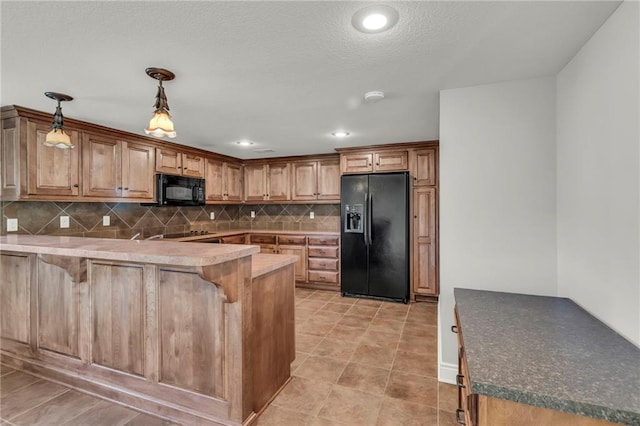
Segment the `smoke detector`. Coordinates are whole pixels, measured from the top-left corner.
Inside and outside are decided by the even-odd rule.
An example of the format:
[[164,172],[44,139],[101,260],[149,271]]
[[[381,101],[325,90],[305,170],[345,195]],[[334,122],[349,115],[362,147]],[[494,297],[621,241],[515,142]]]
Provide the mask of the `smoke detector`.
[[374,103],[383,100],[385,96],[384,92],[380,91],[371,91],[364,94],[364,101],[368,103]]

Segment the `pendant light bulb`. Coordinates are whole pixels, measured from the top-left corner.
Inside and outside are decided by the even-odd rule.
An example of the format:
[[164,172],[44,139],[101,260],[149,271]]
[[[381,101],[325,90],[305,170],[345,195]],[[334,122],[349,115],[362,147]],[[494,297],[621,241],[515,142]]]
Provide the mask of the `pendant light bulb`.
[[169,107],[162,83],[164,81],[171,80],[175,77],[173,73],[167,70],[158,68],[147,68],[145,73],[159,82],[158,90],[156,95],[155,110],[148,127],[144,129],[146,134],[156,137],[164,137],[175,138],[177,134],[174,129],[174,125],[169,114]]

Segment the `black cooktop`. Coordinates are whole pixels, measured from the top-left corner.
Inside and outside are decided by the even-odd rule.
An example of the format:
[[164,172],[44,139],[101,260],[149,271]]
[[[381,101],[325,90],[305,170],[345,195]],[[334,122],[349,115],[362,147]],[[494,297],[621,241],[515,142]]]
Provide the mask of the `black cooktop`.
[[191,230],[191,231],[180,233],[176,233],[166,234],[165,233],[164,238],[180,238],[192,236],[207,235],[209,234],[209,231],[204,230],[202,231]]

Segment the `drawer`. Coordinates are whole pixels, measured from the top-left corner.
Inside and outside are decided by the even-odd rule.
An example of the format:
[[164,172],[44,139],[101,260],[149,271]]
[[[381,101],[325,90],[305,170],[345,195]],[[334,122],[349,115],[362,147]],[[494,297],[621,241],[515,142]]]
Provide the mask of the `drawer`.
[[278,237],[278,243],[284,245],[305,245],[306,243],[306,237],[304,236],[297,236],[281,235],[279,236]]
[[234,235],[236,236],[232,236],[222,237],[220,238],[221,242],[227,244],[244,244],[245,242],[245,235]]
[[338,259],[314,258],[310,258],[308,262],[309,268],[311,270],[338,271]]
[[338,259],[338,247],[334,247],[326,246],[328,247],[318,246],[308,246],[308,255],[310,258],[313,257],[331,258]]
[[250,235],[250,236],[249,240],[251,244],[276,244],[276,236],[274,235]]
[[328,246],[339,245],[339,236],[309,236],[308,239],[309,245]]
[[311,269],[308,273],[308,281],[315,282],[338,283],[338,272],[320,271],[311,271]]

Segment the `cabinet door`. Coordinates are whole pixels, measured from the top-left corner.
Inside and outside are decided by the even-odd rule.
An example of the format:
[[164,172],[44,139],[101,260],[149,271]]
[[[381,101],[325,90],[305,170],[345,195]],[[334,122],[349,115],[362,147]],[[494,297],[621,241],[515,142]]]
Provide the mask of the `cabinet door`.
[[135,142],[121,141],[121,153],[122,151],[121,163],[122,189],[121,196],[125,198],[154,199],[155,197],[154,189],[155,163],[155,148],[151,146]]
[[241,202],[243,198],[243,174],[242,165],[230,163],[224,163],[224,174],[225,182],[224,186],[225,190],[225,200]]
[[249,165],[244,167],[245,201],[262,201],[266,199],[266,176],[265,170],[266,166],[262,165]]
[[431,186],[436,185],[436,149],[425,149],[423,150],[419,150],[415,152],[416,161],[415,166],[415,173],[414,186]]
[[156,148],[156,172],[177,175],[182,175],[182,154],[176,151],[163,148]]
[[382,151],[384,152],[375,153],[374,158],[374,171],[382,172],[387,171],[400,171],[408,169],[408,151]]
[[278,245],[278,254],[282,254],[291,255],[297,256],[297,260],[294,266],[295,281],[299,281],[306,282],[307,278],[307,259],[306,246],[284,245]]
[[50,126],[29,122],[27,126],[27,136],[28,194],[33,195],[66,196],[79,196],[79,160],[81,149],[79,145],[79,136],[77,131],[66,130],[76,148],[70,149],[63,149],[44,146],[46,135],[50,130]]
[[413,212],[414,216],[413,239],[413,289],[414,293],[424,295],[438,295],[436,247],[437,246],[436,229],[436,189],[429,187],[421,187],[413,190]]
[[291,199],[290,194],[290,173],[289,163],[282,164],[271,164],[267,166],[268,174],[267,195],[267,199],[273,201],[286,201]]
[[182,156],[182,174],[185,176],[200,178],[204,178],[205,170],[205,159],[202,157],[196,155],[183,153]]
[[[2,133],[0,139],[0,200],[5,201],[15,200],[19,199],[20,195],[20,130],[22,126],[27,124],[21,124],[21,120],[19,117],[2,119]],[[23,118],[22,122],[27,123]]]
[[343,173],[367,173],[373,171],[373,153],[355,153],[351,154],[347,154],[341,155],[341,167]]
[[292,200],[313,200],[317,199],[317,162],[311,161],[307,162],[292,163]]
[[337,161],[326,160],[318,162],[317,177],[317,198],[320,200],[333,200],[340,201],[340,167]]
[[224,170],[224,164],[220,161],[207,158],[205,168],[205,179],[206,201],[220,201],[224,200],[224,180],[223,176]]
[[84,132],[82,145],[83,169],[83,195],[93,197],[119,197],[122,189],[120,185],[121,179],[121,151],[120,142],[114,139],[107,138],[94,135]]

